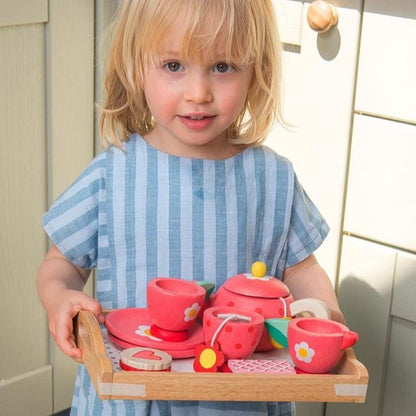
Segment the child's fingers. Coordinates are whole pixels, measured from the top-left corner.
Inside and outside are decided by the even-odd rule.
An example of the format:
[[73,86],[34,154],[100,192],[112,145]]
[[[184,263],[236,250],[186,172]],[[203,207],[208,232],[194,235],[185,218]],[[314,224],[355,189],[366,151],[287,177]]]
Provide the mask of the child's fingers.
[[84,309],[89,310],[94,313],[98,320],[100,324],[104,323],[105,319],[102,310],[101,304],[97,301],[89,296],[82,293],[83,297],[83,298],[81,302],[80,309]]
[[49,329],[58,347],[67,355],[79,362],[82,362],[82,351],[76,346],[75,337],[73,333],[73,318],[78,314],[80,310],[89,310],[93,312],[100,323],[104,323],[104,317],[102,313],[102,309],[100,303],[88,295],[78,291],[68,291],[65,301],[59,305],[59,310],[49,316]]
[[56,319],[54,339],[57,345],[65,354],[78,361],[81,362],[82,355],[81,350],[77,347],[73,333],[73,328],[72,319],[68,319],[70,315],[66,315]]

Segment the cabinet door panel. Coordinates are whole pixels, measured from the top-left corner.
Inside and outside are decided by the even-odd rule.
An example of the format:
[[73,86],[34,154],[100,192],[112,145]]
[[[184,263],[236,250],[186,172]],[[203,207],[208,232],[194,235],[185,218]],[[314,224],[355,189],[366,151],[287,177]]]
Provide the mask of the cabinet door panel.
[[48,19],[48,0],[0,0],[0,26],[20,25],[25,24],[46,22]]
[[344,228],[348,232],[392,245],[416,251],[416,196],[414,191],[416,187],[416,126],[367,116],[356,115],[354,122],[354,128],[347,196],[346,213]]
[[393,315],[416,323],[416,310],[415,306],[416,294],[416,255],[412,255],[407,253],[398,253],[395,275],[394,290],[392,306],[392,313]]
[[[44,72],[45,40],[43,24],[10,25],[0,27],[0,49],[1,53],[0,76],[0,124],[1,128],[0,177],[0,266],[0,413],[5,415],[24,414],[50,414],[52,410],[51,383],[52,371],[43,371],[48,363],[48,346],[46,318],[38,300],[35,281],[36,270],[44,255],[46,240],[41,231],[40,218],[45,208],[46,193],[45,150],[45,85]],[[39,404],[39,408],[33,407],[33,403]],[[39,379],[43,382],[42,386],[38,385]]]
[[357,416],[376,416],[379,408],[379,400],[383,386],[383,371],[386,354],[386,341],[389,329],[390,305],[396,256],[396,251],[389,248],[352,237],[344,237],[340,271],[340,279],[338,289],[338,299],[346,318],[347,324],[350,329],[358,332],[360,337],[358,343],[354,346],[354,350],[359,360],[365,364],[370,374],[366,402],[362,404],[342,404],[334,403],[328,404],[326,416],[345,416],[353,414]]
[[416,72],[416,51],[414,47],[414,41],[416,37],[416,2],[412,0],[391,1],[387,0],[366,0],[363,21],[357,89],[356,110],[402,120],[416,121],[416,84],[413,79]]
[[392,324],[389,353],[386,375],[386,383],[383,398],[382,416],[390,416],[398,413],[402,416],[414,416],[416,408],[416,380],[415,376],[416,372],[416,361],[414,357],[416,348],[416,323],[394,318]]

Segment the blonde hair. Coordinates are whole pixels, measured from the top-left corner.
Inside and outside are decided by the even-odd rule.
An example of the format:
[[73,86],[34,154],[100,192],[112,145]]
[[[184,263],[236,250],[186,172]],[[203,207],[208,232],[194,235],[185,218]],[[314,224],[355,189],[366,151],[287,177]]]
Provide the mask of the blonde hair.
[[118,147],[132,134],[136,132],[143,134],[150,132],[154,126],[154,121],[147,105],[143,89],[144,73],[161,46],[169,29],[181,18],[181,29],[185,28],[182,43],[182,54],[188,57],[200,57],[206,51],[214,51],[218,42],[225,43],[227,60],[243,64],[250,64],[253,68],[253,77],[242,112],[228,129],[228,136],[231,143],[243,145],[258,145],[264,140],[272,124],[276,119],[281,120],[280,93],[281,56],[280,45],[273,7],[271,0],[124,0],[112,25],[113,37],[108,56],[105,83],[107,95],[100,122],[101,138],[105,146],[112,144]]

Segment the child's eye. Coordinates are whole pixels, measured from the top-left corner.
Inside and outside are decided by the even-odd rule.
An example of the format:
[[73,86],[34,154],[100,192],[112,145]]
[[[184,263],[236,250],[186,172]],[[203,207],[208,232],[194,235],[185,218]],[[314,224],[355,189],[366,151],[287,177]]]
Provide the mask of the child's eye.
[[183,69],[182,65],[178,62],[169,62],[165,64],[165,67],[168,71],[173,72],[178,72],[182,70]]
[[220,62],[220,63],[215,64],[214,68],[214,72],[224,73],[228,73],[234,71],[234,67],[230,64],[224,62]]

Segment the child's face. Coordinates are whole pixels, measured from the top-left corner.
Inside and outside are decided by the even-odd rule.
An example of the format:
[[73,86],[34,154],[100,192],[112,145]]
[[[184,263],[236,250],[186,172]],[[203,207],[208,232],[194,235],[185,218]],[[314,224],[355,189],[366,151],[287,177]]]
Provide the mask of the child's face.
[[181,30],[169,34],[155,60],[156,64],[152,64],[145,70],[144,91],[149,108],[156,122],[155,128],[146,137],[149,143],[160,150],[178,156],[217,159],[229,157],[231,148],[228,143],[226,130],[231,125],[241,112],[245,103],[252,76],[252,68],[248,66],[239,67],[231,62],[225,62],[225,52],[219,48],[215,52],[197,59],[193,58],[187,59],[181,55]]

